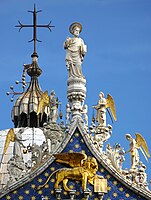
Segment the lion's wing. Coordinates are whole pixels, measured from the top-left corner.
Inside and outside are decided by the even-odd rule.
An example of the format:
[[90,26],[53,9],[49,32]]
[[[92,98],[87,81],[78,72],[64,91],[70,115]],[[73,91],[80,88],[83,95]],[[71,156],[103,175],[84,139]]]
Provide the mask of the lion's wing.
[[75,153],[64,153],[56,154],[54,155],[56,159],[56,162],[63,163],[70,165],[72,167],[76,167],[81,166],[81,163],[82,161],[87,159],[87,155],[82,153],[78,153],[74,152]]

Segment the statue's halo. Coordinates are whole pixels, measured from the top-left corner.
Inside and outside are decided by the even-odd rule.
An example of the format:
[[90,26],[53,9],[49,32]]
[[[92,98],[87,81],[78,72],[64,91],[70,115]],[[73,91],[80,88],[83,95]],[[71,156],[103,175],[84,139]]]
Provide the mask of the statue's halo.
[[78,22],[75,22],[71,24],[69,28],[70,33],[73,34],[74,27],[79,27],[81,33],[82,29],[82,25]]

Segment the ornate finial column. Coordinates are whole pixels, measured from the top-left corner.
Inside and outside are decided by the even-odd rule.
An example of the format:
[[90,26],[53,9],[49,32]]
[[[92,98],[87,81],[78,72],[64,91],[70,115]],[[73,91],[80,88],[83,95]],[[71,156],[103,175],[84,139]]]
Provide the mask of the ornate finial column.
[[84,112],[83,110],[85,109],[84,105],[84,101],[86,97],[86,80],[82,73],[82,67],[81,67],[86,51],[87,53],[87,48],[84,42],[80,37],[79,39],[79,35],[82,30],[82,26],[80,23],[76,22],[72,24],[71,24],[69,28],[70,33],[74,36],[72,38],[68,37],[64,43],[64,47],[66,51],[66,64],[68,72],[69,78],[68,76],[67,87],[67,96],[70,107],[70,109],[72,116],[73,117],[78,115],[81,116]]
[[84,101],[86,97],[86,81],[85,79],[75,78],[69,78],[67,82],[67,97],[69,102],[70,108],[72,115],[73,118],[76,114],[77,115],[81,116],[82,114],[84,103]]
[[16,101],[13,107],[12,112],[12,120],[14,121],[15,127],[37,127],[41,126],[39,116],[36,115],[37,111],[38,104],[40,100],[43,93],[39,85],[38,81],[38,77],[41,75],[42,71],[38,65],[38,55],[35,53],[33,53],[31,57],[32,57],[32,63],[30,64],[25,64],[24,66],[24,70],[27,70],[27,73],[31,78],[29,85],[27,89]]
[[39,85],[38,81],[38,77],[41,75],[42,71],[38,65],[38,55],[36,49],[36,42],[40,42],[41,41],[37,39],[37,28],[46,28],[50,30],[51,32],[51,28],[55,26],[51,26],[51,21],[47,24],[37,24],[37,13],[41,11],[36,11],[36,7],[34,4],[34,11],[30,11],[33,15],[33,23],[31,24],[22,24],[19,20],[18,23],[20,24],[15,26],[19,28],[19,32],[22,28],[33,28],[33,39],[28,42],[34,42],[34,50],[32,56],[31,54],[32,60],[32,64],[30,64],[24,65],[24,71],[27,70],[27,73],[31,78],[29,86],[26,91],[22,93],[22,94],[16,101],[14,106],[12,110],[12,120],[14,123],[15,127],[36,127],[43,126],[44,122],[45,122],[49,121],[47,120],[49,113],[47,110],[44,117],[40,119],[39,115],[37,115],[38,106],[43,93]]

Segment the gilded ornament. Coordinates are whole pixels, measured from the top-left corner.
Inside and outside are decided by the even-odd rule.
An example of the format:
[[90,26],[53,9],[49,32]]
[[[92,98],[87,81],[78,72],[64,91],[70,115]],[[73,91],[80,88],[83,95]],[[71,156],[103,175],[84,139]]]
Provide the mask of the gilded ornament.
[[14,142],[15,140],[15,135],[14,130],[12,127],[8,132],[7,134],[5,143],[4,147],[3,156],[4,156],[9,146],[10,142]]
[[44,113],[45,108],[49,106],[50,102],[50,98],[48,94],[48,91],[45,91],[42,95],[41,99],[38,106],[37,114],[38,116],[41,112],[41,119]]
[[79,153],[59,153],[61,154],[57,154],[53,155],[56,157],[56,162],[67,164],[73,168],[65,168],[59,169],[53,172],[48,178],[46,182],[42,185],[38,186],[37,190],[38,189],[39,190],[44,187],[55,173],[56,173],[56,181],[54,187],[55,189],[59,189],[59,185],[62,181],[63,182],[63,186],[65,191],[70,191],[70,187],[69,189],[67,185],[68,180],[81,181],[82,183],[82,187],[83,191],[85,191],[87,187],[87,182],[88,182],[93,185],[95,184],[95,179],[99,179],[104,180],[104,178],[103,177],[96,174],[98,170],[98,165],[96,159],[93,157],[89,157],[85,154]]
[[97,192],[107,193],[107,179],[102,178],[104,177],[100,178],[99,178],[96,176],[94,180],[94,192],[95,192],[99,193]]
[[116,110],[113,97],[109,94],[108,93],[106,100],[106,108],[110,108],[112,115],[114,120],[117,121],[116,112]]

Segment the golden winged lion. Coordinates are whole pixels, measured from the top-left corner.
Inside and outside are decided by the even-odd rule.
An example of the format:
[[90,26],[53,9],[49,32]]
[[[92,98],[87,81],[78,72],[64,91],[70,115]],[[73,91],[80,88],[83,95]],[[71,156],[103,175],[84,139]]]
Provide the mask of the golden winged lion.
[[53,175],[56,173],[56,181],[54,187],[56,189],[58,189],[61,182],[63,182],[63,186],[65,191],[70,191],[70,190],[67,185],[68,180],[81,181],[82,183],[82,189],[86,191],[87,183],[88,182],[93,185],[94,183],[94,178],[97,176],[98,178],[102,178],[102,176],[101,176],[96,175],[96,174],[98,170],[98,165],[96,159],[93,157],[87,157],[87,155],[86,154],[78,153],[59,153],[61,154],[57,154],[53,155],[56,157],[56,162],[67,164],[73,168],[62,168],[55,171],[51,174],[43,185],[38,186],[38,190],[45,186]]
[[129,150],[124,153],[126,153],[130,152],[131,158],[131,167],[132,169],[136,169],[136,168],[138,165],[140,160],[139,155],[138,149],[140,149],[146,160],[148,161],[148,158],[150,158],[150,155],[147,144],[145,140],[141,134],[137,133],[134,135],[136,135],[136,139],[132,138],[133,137],[129,134],[126,134],[126,138],[130,143],[130,148]]

